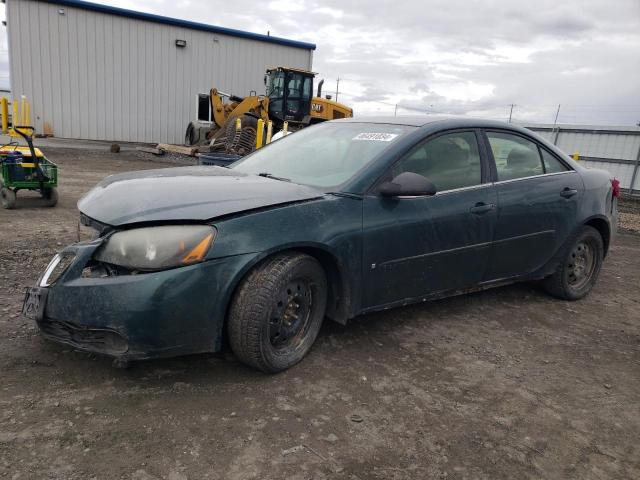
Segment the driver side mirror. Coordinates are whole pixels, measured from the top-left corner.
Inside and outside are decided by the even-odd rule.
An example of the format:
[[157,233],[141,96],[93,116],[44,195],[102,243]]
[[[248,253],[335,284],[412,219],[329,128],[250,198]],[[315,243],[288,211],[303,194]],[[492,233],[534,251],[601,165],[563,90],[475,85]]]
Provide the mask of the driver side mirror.
[[385,182],[380,185],[379,190],[380,194],[385,197],[420,196],[433,196],[437,191],[436,186],[425,177],[413,172],[403,172],[395,177],[389,182]]

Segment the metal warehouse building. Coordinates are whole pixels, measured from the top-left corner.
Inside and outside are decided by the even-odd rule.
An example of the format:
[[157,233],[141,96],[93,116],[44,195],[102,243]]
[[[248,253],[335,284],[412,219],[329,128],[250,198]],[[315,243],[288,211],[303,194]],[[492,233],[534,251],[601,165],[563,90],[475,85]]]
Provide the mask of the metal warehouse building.
[[206,122],[210,120],[209,106],[204,96],[214,86],[222,91],[241,96],[247,95],[251,91],[264,92],[263,76],[268,66],[284,66],[311,69],[315,45],[306,43],[78,1],[66,0],[7,0],[7,20],[11,85],[14,98],[25,95],[31,103],[31,118],[37,131],[65,138],[146,142],[182,143],[187,123],[197,119]]

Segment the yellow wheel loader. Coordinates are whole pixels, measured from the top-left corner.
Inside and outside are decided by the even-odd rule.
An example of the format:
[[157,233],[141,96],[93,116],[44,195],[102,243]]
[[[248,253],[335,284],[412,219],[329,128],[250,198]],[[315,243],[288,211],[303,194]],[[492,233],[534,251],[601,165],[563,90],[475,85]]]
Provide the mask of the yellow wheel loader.
[[267,69],[264,79],[267,95],[258,95],[254,92],[245,98],[220,92],[214,87],[210,92],[212,127],[198,128],[193,122],[188,125],[185,137],[185,145],[209,145],[210,151],[240,155],[245,155],[256,149],[256,141],[258,120],[272,121],[274,134],[286,125],[290,132],[322,121],[353,116],[353,110],[347,106],[331,100],[330,96],[322,97],[322,88],[323,80],[319,81],[317,96],[312,96],[315,73],[300,69],[280,67]]

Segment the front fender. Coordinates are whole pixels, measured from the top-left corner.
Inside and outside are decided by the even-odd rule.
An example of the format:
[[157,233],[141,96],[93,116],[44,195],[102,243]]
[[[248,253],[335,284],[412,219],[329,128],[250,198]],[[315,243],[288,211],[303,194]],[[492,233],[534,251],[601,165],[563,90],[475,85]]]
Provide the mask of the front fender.
[[279,252],[296,250],[312,255],[320,261],[328,272],[329,282],[335,290],[335,296],[342,302],[328,310],[328,315],[341,323],[356,314],[360,304],[362,221],[362,202],[358,199],[328,196],[319,200],[285,206],[268,210],[252,212],[215,223],[218,235],[210,254],[211,259],[228,255],[250,255],[250,260],[233,280],[233,286],[226,300],[227,304],[231,301],[239,283],[249,271],[267,258]]

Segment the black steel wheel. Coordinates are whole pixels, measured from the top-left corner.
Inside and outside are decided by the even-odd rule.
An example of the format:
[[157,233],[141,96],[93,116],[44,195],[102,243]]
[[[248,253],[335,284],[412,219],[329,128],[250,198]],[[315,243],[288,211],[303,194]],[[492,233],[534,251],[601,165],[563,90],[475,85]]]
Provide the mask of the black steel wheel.
[[3,208],[8,209],[14,209],[16,204],[16,198],[17,200],[16,192],[7,187],[6,188],[4,184],[0,179],[0,201]]
[[312,288],[307,278],[297,278],[286,286],[275,300],[269,322],[269,337],[271,345],[277,350],[282,350],[301,343],[310,325],[311,315],[313,304]]
[[597,280],[604,256],[604,244],[601,235],[595,228],[588,226],[583,226],[576,236],[569,240],[565,246],[563,257],[558,265],[554,274],[544,280],[544,285],[547,291],[556,297],[567,300],[576,300],[584,297],[590,292]]
[[249,273],[240,286],[232,302],[228,320],[228,333],[232,350],[242,362],[266,372],[276,373],[297,364],[309,351],[317,336],[325,314],[327,295],[327,285],[325,272],[317,260],[310,256],[295,252],[290,252],[272,257]]

